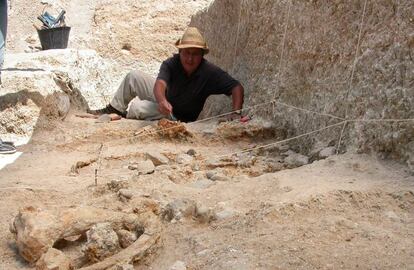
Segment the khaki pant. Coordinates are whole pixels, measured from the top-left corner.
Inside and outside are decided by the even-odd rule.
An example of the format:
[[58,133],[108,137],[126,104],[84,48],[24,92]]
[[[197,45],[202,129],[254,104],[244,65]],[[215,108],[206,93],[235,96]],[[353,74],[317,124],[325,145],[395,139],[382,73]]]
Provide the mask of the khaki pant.
[[153,91],[155,80],[153,77],[140,71],[131,71],[126,76],[119,87],[110,103],[114,108],[123,113],[127,112],[127,118],[131,119],[150,120],[155,120],[167,117],[158,111],[158,104],[154,96]]

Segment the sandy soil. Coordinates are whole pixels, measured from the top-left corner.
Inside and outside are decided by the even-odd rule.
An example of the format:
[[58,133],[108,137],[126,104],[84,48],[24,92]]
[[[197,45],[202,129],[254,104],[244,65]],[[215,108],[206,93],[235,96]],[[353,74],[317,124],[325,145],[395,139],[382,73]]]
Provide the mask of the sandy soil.
[[[263,161],[245,166],[231,164],[223,165],[222,172],[229,177],[228,181],[211,182],[209,186],[197,185],[197,180],[206,178],[208,160],[217,156],[252,147],[252,138],[240,137],[235,141],[222,138],[214,131],[217,123],[200,123],[186,126],[195,136],[176,139],[169,139],[159,135],[143,136],[155,123],[127,120],[105,123],[95,123],[93,119],[78,118],[72,115],[63,122],[58,122],[55,129],[37,132],[29,144],[19,147],[22,154],[17,161],[0,171],[1,214],[0,231],[1,269],[26,269],[30,268],[16,253],[13,236],[8,230],[9,222],[16,214],[20,207],[31,206],[44,208],[89,205],[127,212],[134,208],[134,201],[121,201],[116,190],[109,188],[111,181],[122,181],[125,187],[153,201],[161,210],[176,199],[187,199],[221,214],[218,218],[206,223],[192,217],[163,222],[164,230],[160,247],[143,262],[136,264],[136,269],[167,269],[177,260],[184,261],[189,269],[368,269],[408,269],[413,265],[414,197],[414,177],[405,172],[405,167],[390,161],[384,161],[365,155],[350,155],[335,156],[298,168],[269,173],[269,168],[260,164],[269,164],[281,156],[277,151],[247,154],[249,158],[253,157]],[[169,165],[162,169],[158,168],[153,174],[137,176],[136,171],[128,169],[128,165],[145,159],[145,153],[156,150],[171,158]],[[190,149],[196,150],[196,158],[187,164],[176,163],[176,157]],[[79,169],[77,174],[71,173],[71,167],[79,161],[96,160],[90,165]],[[99,169],[96,187],[94,168]],[[99,149],[102,142],[103,146],[100,156]]]
[[[227,126],[222,124],[217,130],[217,122],[201,123],[186,126],[194,137],[167,138],[159,135],[146,135],[156,123],[123,119],[108,123],[95,123],[94,119],[77,118],[72,111],[64,121],[55,121],[35,130],[29,142],[18,147],[19,152],[6,158],[17,159],[0,170],[0,269],[33,269],[18,254],[14,238],[9,231],[9,223],[17,214],[20,207],[31,206],[46,209],[88,205],[130,213],[137,207],[137,201],[119,198],[117,184],[136,193],[133,198],[149,200],[153,203],[162,222],[163,232],[159,247],[143,260],[134,265],[135,269],[168,269],[177,261],[183,261],[189,269],[414,269],[414,178],[404,165],[367,155],[348,154],[336,156],[294,169],[285,169],[281,147],[267,151],[254,151],[238,156],[238,161],[226,156],[217,169],[207,168],[212,159],[274,140],[263,131],[252,137],[245,135],[225,138]],[[115,60],[123,67],[139,67],[154,73],[159,62],[173,51],[173,47],[154,46],[155,42],[171,44],[182,30],[193,12],[207,5],[211,1],[140,1],[141,7],[134,6],[134,1],[124,1],[123,7],[128,10],[128,23],[109,20],[113,15],[122,16],[122,11],[115,12],[114,0],[94,1],[60,1],[63,6],[69,2],[68,11],[69,15],[81,7],[82,11],[73,23],[73,46],[94,48],[104,56]],[[160,213],[173,201],[187,199],[215,214],[206,221],[193,215],[166,221]],[[36,41],[24,40],[33,34],[33,27],[26,22],[19,24],[17,16],[12,16],[8,50],[13,51],[24,51],[30,43],[35,46]],[[158,166],[151,175],[139,175],[128,167],[144,159],[149,151],[164,153],[169,159],[168,166]],[[29,8],[25,1],[14,1],[12,14],[32,17],[39,14],[43,6],[37,2]],[[177,157],[191,149],[195,150],[195,159],[183,163],[177,162]],[[205,181],[209,171],[219,171],[228,181]],[[80,161],[91,164],[75,171],[71,168]],[[146,17],[140,25],[132,19],[138,16]],[[104,37],[110,35],[109,43]]]

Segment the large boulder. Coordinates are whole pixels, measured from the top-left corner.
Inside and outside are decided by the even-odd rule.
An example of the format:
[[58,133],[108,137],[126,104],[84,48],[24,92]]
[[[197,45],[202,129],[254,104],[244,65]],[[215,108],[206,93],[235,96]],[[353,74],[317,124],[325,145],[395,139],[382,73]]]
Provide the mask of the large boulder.
[[9,54],[2,73],[3,86],[0,90],[0,134],[11,133],[30,136],[36,127],[42,124],[47,124],[48,120],[64,118],[71,107],[86,109],[86,107],[96,108],[105,105],[114,91],[116,90],[122,74],[116,72],[109,63],[100,57],[92,50],[77,50],[66,49],[62,50],[50,50],[33,53]]

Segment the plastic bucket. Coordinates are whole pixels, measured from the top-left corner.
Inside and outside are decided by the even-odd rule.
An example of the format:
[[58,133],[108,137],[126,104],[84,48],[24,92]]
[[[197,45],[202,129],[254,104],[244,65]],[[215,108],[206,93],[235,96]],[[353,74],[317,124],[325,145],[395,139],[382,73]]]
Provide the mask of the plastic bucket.
[[59,27],[47,29],[42,29],[37,31],[41,43],[42,49],[42,50],[55,49],[62,49],[67,48],[69,37],[70,27],[64,26],[66,27]]

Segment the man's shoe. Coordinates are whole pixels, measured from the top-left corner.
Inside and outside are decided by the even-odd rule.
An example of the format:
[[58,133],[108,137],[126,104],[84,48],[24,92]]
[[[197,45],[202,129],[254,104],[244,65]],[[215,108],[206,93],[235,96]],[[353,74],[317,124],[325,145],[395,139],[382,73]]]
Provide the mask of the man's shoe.
[[16,148],[13,146],[8,144],[0,143],[0,154],[12,154],[16,152]]
[[113,107],[109,104],[104,108],[95,110],[91,110],[89,109],[88,108],[87,113],[95,115],[111,114],[113,113],[121,116],[125,118],[126,117],[126,113],[123,113],[119,111]]

